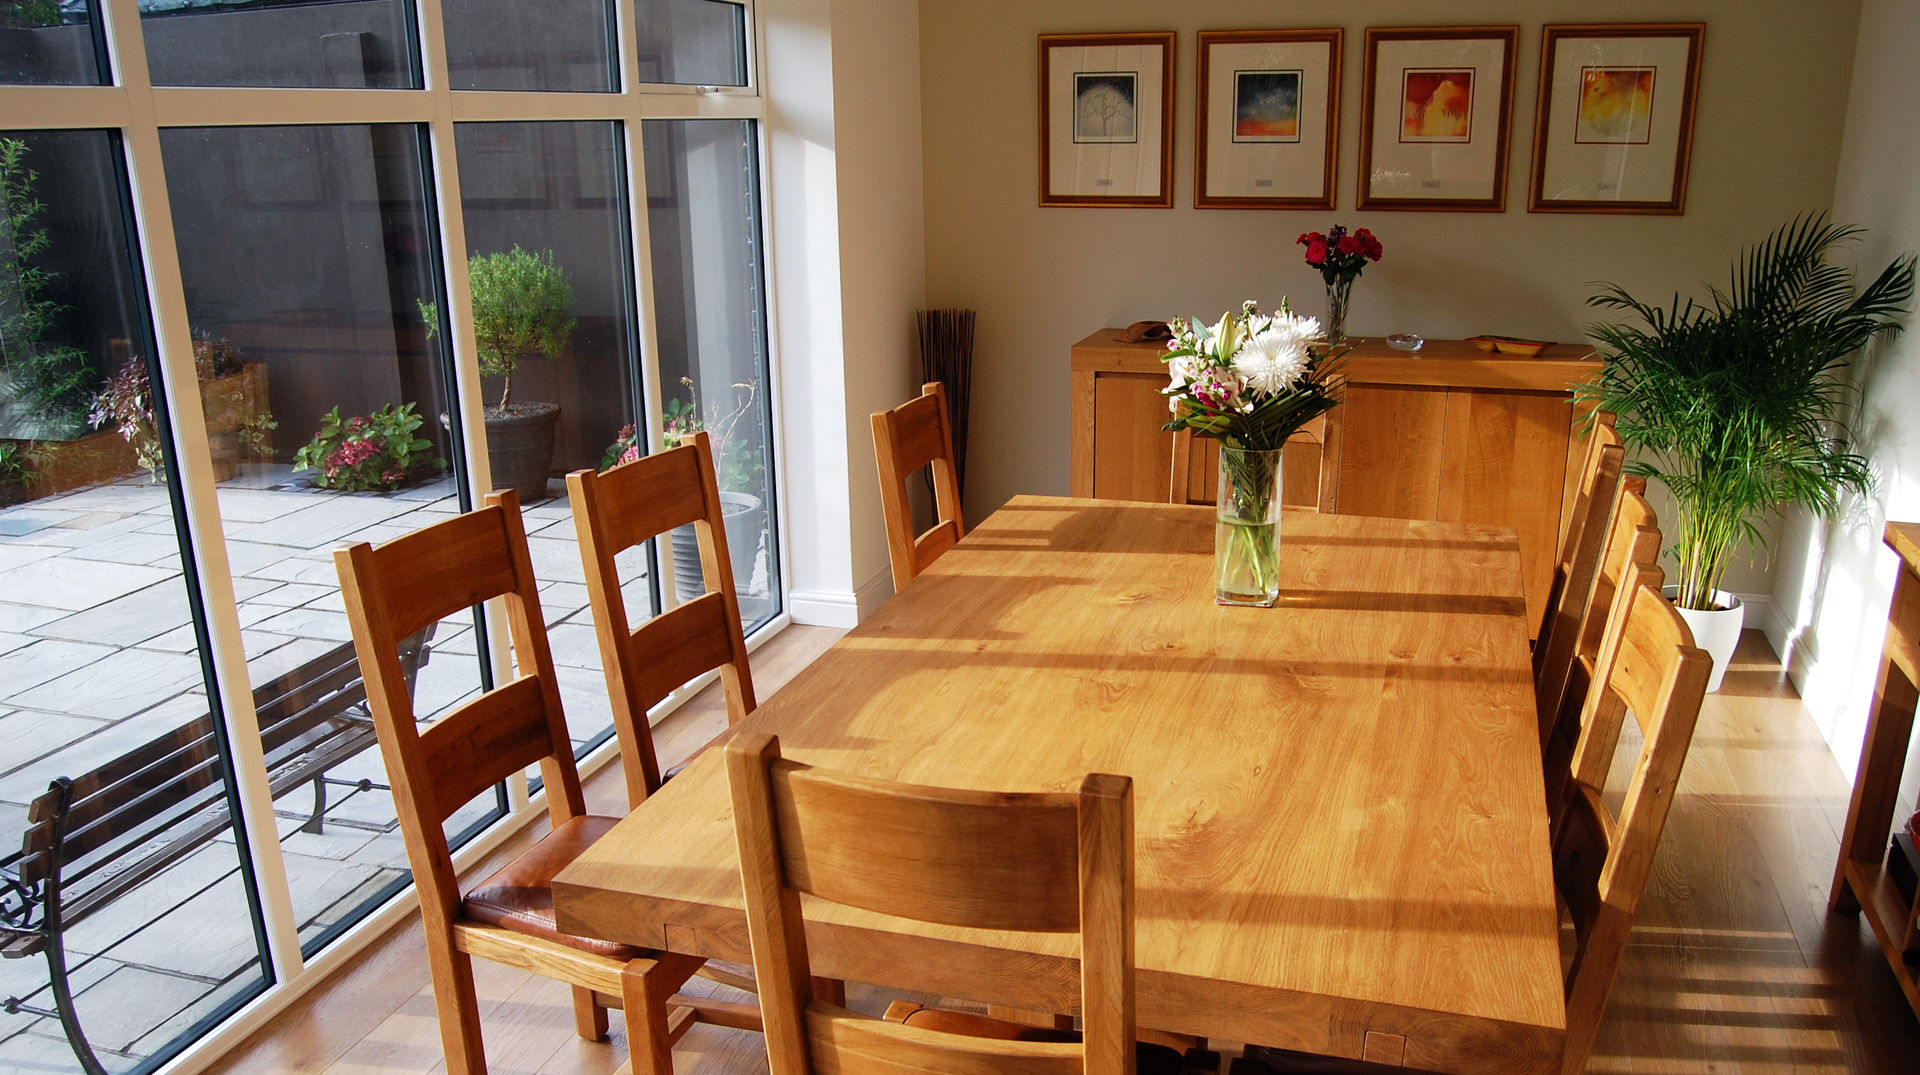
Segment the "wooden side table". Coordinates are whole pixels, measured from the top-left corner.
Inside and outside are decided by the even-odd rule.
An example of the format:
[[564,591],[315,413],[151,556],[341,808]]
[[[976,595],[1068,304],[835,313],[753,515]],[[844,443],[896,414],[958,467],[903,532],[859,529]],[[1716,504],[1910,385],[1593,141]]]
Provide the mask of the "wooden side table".
[[1906,962],[1903,954],[1920,946],[1915,924],[1920,918],[1920,899],[1909,903],[1888,875],[1885,864],[1896,799],[1920,697],[1920,573],[1920,523],[1888,523],[1884,541],[1901,555],[1902,565],[1894,591],[1879,675],[1829,902],[1830,913],[1847,914],[1863,910],[1911,1007],[1920,1016],[1920,969]]

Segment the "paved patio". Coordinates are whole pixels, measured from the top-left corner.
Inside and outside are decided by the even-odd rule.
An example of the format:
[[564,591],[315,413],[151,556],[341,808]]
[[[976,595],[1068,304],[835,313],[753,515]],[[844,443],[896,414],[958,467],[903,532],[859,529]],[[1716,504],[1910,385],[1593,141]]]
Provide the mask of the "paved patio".
[[[79,774],[208,712],[169,498],[164,487],[130,481],[87,488],[0,511],[0,847],[17,848],[28,804],[55,776]],[[69,933],[82,1023],[111,1068],[125,1071],[259,977],[258,955],[238,871],[238,851],[229,834],[211,841]],[[218,492],[249,672],[257,686],[351,639],[329,550],[345,541],[383,541],[458,511],[451,478],[390,494],[337,494],[307,486],[282,465],[250,465]],[[404,876],[405,858],[389,795],[376,790],[340,800],[320,835],[297,831],[313,795],[303,786],[282,798],[281,840],[303,939],[355,915]],[[611,719],[568,504],[558,481],[548,487],[556,495],[523,510],[571,732],[579,744],[605,734]],[[436,715],[477,690],[480,682],[472,620],[458,616],[438,625],[416,685],[416,708],[425,717]],[[0,1013],[0,1071],[75,1071],[77,1067],[56,1022]],[[40,992],[31,1001],[50,1006],[43,959],[0,961],[0,997]],[[630,608],[648,607],[645,560],[631,551],[620,562]],[[369,749],[332,772],[342,779],[385,779],[377,749]],[[450,833],[483,816],[493,803],[484,797],[449,824]],[[769,602],[742,598],[749,621],[764,615]]]

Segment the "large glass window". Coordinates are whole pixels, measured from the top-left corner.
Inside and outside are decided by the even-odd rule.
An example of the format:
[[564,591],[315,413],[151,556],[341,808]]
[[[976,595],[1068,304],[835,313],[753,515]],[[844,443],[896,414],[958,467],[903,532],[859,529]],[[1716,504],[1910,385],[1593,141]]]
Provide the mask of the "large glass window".
[[[309,694],[352,657],[352,642],[330,550],[344,543],[385,541],[461,510],[451,398],[440,346],[430,342],[421,310],[436,303],[437,262],[425,192],[421,129],[410,124],[179,129],[162,132],[169,193],[193,335],[198,383],[253,688],[258,692]],[[331,747],[337,756],[317,785],[288,786],[276,802],[300,932],[310,940],[354,919],[404,881],[404,852],[376,743],[364,734]],[[471,615],[439,625],[414,648],[416,709],[428,721],[475,692],[482,682]],[[263,736],[273,721],[300,708],[292,704],[262,712]]]
[[690,85],[743,86],[747,81],[745,34],[745,13],[743,5],[725,0],[637,0],[637,33],[640,43],[640,78],[642,82]]
[[[742,614],[749,629],[778,614],[780,595],[774,528],[770,404],[754,124],[749,121],[699,120],[648,120],[644,124],[647,193],[661,377],[668,442],[705,428],[714,446],[722,499],[727,503],[725,523]],[[684,542],[676,544],[673,566],[678,594],[701,593],[697,554]]]
[[[716,441],[742,613],[749,626],[772,622],[782,607],[756,142],[764,106],[750,86],[748,4],[717,0],[636,0],[631,34],[618,34],[609,0],[443,2],[446,66],[431,71],[414,0],[0,0],[0,291],[0,866],[20,847],[30,801],[55,775],[79,776],[148,749],[198,764],[189,793],[97,859],[112,882],[68,931],[81,1022],[110,1070],[154,1070],[262,991],[297,987],[355,945],[349,929],[408,883],[406,856],[363,699],[331,550],[350,541],[382,542],[471,508],[479,493],[465,460],[483,458],[496,485],[518,484],[574,746],[589,762],[613,756],[608,700],[563,478],[707,428]],[[489,684],[509,646],[470,608],[405,642],[416,719],[433,723]],[[58,1021],[22,1012],[0,1017],[0,1071],[72,1068]],[[544,340],[512,345],[509,377],[485,320],[503,285],[547,294],[555,314]],[[513,809],[533,810],[518,777],[470,802],[448,822],[449,842],[474,858],[478,835]],[[617,562],[631,616],[654,614],[678,569],[644,547]],[[43,962],[0,961],[0,996],[49,1003]],[[528,450],[499,422],[532,403],[553,404],[550,443]],[[143,79],[126,93],[49,92],[46,87],[114,84],[108,43]]]
[[0,84],[59,85],[99,85],[107,79],[104,43],[95,20],[93,0],[0,0]]
[[617,87],[613,72],[613,21],[607,0],[548,0],[538,5],[511,0],[461,0],[443,5],[451,85],[457,90],[529,90],[607,92]]
[[[569,471],[615,465],[636,442],[637,371],[621,128],[611,123],[461,123],[456,129],[473,308],[486,404],[490,467],[495,485],[519,487],[570,733],[582,754],[611,735],[611,711],[563,477]],[[633,549],[619,558],[630,616],[636,625],[655,608],[644,551]],[[516,317],[535,326],[531,333],[516,327]]]
[[414,37],[410,30],[410,5],[404,0],[298,0],[287,2],[243,0],[142,0],[143,30],[154,85],[289,87],[409,87],[419,85]]
[[[62,776],[128,802],[122,812],[73,827],[73,839],[104,844],[71,860],[63,873],[72,919],[63,937],[77,1012],[103,1062],[118,1071],[155,1056],[265,987],[260,919],[226,772],[228,751],[183,550],[177,475],[164,435],[147,441],[158,483],[135,460],[135,447],[117,428],[91,429],[89,410],[121,410],[162,432],[165,418],[123,390],[154,377],[148,334],[124,223],[124,175],[116,136],[91,132],[0,133],[0,361],[0,741],[0,865],[16,866],[29,804]],[[0,1070],[62,1070],[73,1061],[55,1021],[23,1012],[0,1015]],[[46,963],[36,955],[0,966],[0,995],[52,1010]]]

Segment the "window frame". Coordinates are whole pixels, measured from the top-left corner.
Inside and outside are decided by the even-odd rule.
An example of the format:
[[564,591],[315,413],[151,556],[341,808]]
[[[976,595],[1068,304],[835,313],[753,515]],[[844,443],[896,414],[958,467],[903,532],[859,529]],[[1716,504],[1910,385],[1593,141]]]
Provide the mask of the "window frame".
[[[730,119],[752,122],[758,185],[758,254],[768,381],[771,518],[780,585],[780,611],[748,640],[753,649],[791,622],[791,580],[776,289],[774,281],[771,150],[762,75],[767,48],[757,0],[713,0],[743,9],[746,85],[735,87],[642,83],[635,0],[613,0],[618,89],[611,92],[456,90],[449,86],[442,0],[411,0],[421,88],[188,87],[151,85],[139,0],[94,0],[92,13],[110,81],[101,85],[0,85],[0,127],[24,131],[103,130],[119,135],[137,243],[136,256],[162,374],[167,385],[195,384],[190,328],[160,144],[163,129],[238,126],[416,124],[424,131],[454,365],[458,442],[474,489],[490,488],[454,124],[471,122],[542,121],[613,122],[621,133],[630,207],[646,207],[643,121]],[[244,1037],[375,939],[415,906],[410,884],[310,956],[304,954],[277,835],[203,415],[193,393],[168,392],[162,429],[170,430],[177,468],[176,523],[191,545],[186,571],[205,616],[200,626],[228,741],[250,884],[259,890],[267,989],[164,1064],[197,1067]],[[649,222],[641,209],[627,212],[639,366],[636,377],[649,451],[661,450],[662,393]],[[518,777],[508,782],[506,813],[454,854],[456,868],[471,867],[545,808],[539,793]],[[488,664],[496,678],[510,674],[503,609],[497,600],[487,607]],[[611,737],[579,761],[584,776],[619,756]],[[703,687],[712,675],[696,680],[663,704],[656,720]],[[664,608],[674,604],[671,571],[655,571]]]

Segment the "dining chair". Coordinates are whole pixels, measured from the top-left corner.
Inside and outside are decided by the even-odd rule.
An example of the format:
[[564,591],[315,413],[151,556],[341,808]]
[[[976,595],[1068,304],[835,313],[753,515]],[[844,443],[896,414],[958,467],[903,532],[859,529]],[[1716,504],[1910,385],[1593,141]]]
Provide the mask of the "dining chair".
[[[754,731],[728,741],[725,759],[733,806],[750,944],[761,996],[772,1075],[838,1072],[1066,1075],[1178,1072],[1184,1060],[1171,1048],[1134,1042],[1134,848],[1131,779],[1090,773],[1076,792],[983,792],[903,784],[818,768],[782,758],[777,737]],[[883,1020],[859,1014],[814,995],[801,896],[901,918],[969,928],[1079,934],[1083,1028],[1079,1034],[898,1002]]]
[[[1536,712],[1543,755],[1551,756],[1557,745],[1569,753],[1577,734],[1577,717],[1590,686],[1603,640],[1615,611],[1615,600],[1622,582],[1634,567],[1656,568],[1662,537],[1653,508],[1643,495],[1631,489],[1623,489],[1608,529],[1585,608],[1579,620],[1566,631],[1565,657],[1543,665],[1535,682]],[[1557,770],[1549,767],[1549,777]]]
[[[664,782],[647,714],[676,689],[709,671],[719,669],[730,726],[754,710],[756,701],[726,537],[711,444],[705,431],[683,446],[648,455],[601,472],[586,468],[568,474],[566,479],[598,646],[612,707],[630,808],[636,808]],[[699,549],[705,592],[634,627],[623,595],[616,556],[652,538],[690,523]]]
[[[1310,508],[1324,512],[1333,510],[1338,471],[1337,450],[1339,407],[1316,417],[1287,440],[1288,459],[1298,460],[1310,446],[1313,452],[1313,477],[1304,479],[1283,464],[1282,501],[1284,506]],[[1168,504],[1214,504],[1217,450],[1194,451],[1198,439],[1188,429],[1174,431],[1169,477]]]
[[[1554,883],[1574,930],[1574,955],[1563,980],[1568,1031],[1560,1066],[1561,1075],[1584,1073],[1648,877],[1697,721],[1711,667],[1711,657],[1694,645],[1686,623],[1658,590],[1658,570],[1635,565],[1622,583],[1618,603],[1625,611],[1608,633],[1596,666],[1596,689],[1588,696],[1570,777],[1550,835]],[[1254,1047],[1257,1063],[1239,1071],[1324,1072],[1383,1075],[1403,1069]],[[1604,803],[1606,782],[1629,710],[1639,726],[1643,743],[1616,816]]]
[[1536,680],[1546,662],[1566,660],[1578,622],[1584,617],[1603,543],[1619,492],[1624,451],[1613,412],[1598,411],[1594,413],[1578,488],[1568,514],[1567,531],[1555,564],[1533,652]]
[[[1690,631],[1674,606],[1660,594],[1658,570],[1635,566],[1624,584],[1626,613],[1609,635],[1598,660],[1595,689],[1588,696],[1571,765],[1571,778],[1551,830],[1556,886],[1573,922],[1576,945],[1566,990],[1567,1036],[1562,1075],[1584,1072],[1690,745],[1711,669],[1710,655],[1695,646]],[[1602,799],[1627,712],[1633,713],[1643,743],[1616,816]]]
[[[702,961],[561,932],[554,918],[551,879],[619,820],[587,813],[565,721],[516,493],[508,490],[488,493],[483,506],[376,546],[362,542],[334,550],[348,619],[419,900],[447,1068],[458,1075],[480,1075],[486,1067],[472,965],[476,956],[570,983],[578,1034],[589,1041],[606,1037],[608,1006],[625,1008],[633,1071],[665,1075],[672,1070],[670,1047],[695,1020],[757,1030],[753,1008],[685,997],[675,992]],[[517,675],[424,726],[418,721],[398,655],[399,642],[420,629],[492,598],[503,598]],[[552,832],[462,895],[443,825],[459,808],[497,783],[537,762],[543,779]]]
[[[896,593],[966,534],[954,457],[951,423],[944,386],[938,381],[925,383],[921,395],[895,408],[873,412],[871,419],[894,588]],[[924,467],[930,469],[935,498],[936,522],[930,529],[916,534],[908,500],[907,479]]]

